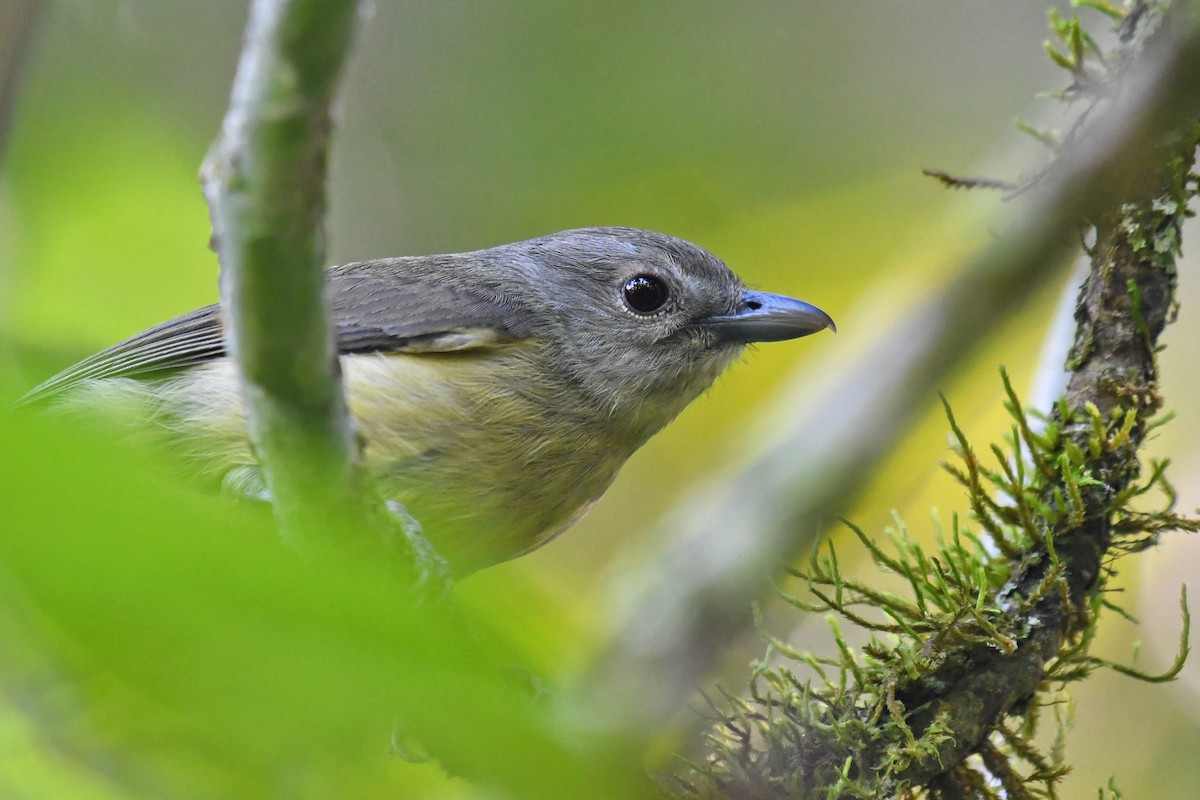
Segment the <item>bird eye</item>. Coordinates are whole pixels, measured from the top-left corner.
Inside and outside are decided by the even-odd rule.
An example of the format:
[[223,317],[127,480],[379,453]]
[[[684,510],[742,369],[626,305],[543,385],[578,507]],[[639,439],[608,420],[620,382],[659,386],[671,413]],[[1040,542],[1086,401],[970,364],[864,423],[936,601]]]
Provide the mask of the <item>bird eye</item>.
[[638,275],[627,280],[623,286],[622,293],[625,302],[630,309],[639,314],[649,314],[660,310],[666,303],[669,298],[669,294],[666,284],[656,277],[645,275]]

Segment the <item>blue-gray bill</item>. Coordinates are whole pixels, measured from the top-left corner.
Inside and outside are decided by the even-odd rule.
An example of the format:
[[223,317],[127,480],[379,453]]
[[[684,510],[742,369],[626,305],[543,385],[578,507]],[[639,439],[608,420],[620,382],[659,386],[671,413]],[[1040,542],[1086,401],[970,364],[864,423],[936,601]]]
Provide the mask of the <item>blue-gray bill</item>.
[[718,343],[746,343],[790,340],[813,334],[826,329],[836,332],[836,325],[828,314],[814,305],[787,296],[746,290],[740,308],[733,314],[710,317],[698,323],[714,334]]

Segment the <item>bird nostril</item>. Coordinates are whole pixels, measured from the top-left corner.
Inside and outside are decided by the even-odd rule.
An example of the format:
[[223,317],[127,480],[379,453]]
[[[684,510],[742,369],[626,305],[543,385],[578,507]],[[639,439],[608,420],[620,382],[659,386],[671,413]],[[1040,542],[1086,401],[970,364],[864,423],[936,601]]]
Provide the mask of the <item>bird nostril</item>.
[[754,300],[748,300],[744,302],[748,309],[754,311],[758,310],[762,308],[762,303],[758,301]]

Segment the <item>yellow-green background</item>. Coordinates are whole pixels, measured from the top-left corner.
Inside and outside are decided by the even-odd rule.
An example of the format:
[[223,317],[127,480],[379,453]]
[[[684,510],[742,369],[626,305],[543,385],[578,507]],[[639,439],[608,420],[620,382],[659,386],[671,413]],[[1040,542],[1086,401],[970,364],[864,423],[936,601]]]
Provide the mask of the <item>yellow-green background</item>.
[[[1011,127],[1013,117],[1054,121],[1054,107],[1034,96],[1064,81],[1043,54],[1046,4],[1032,1],[684,3],[408,2],[377,1],[369,11],[340,99],[330,187],[330,261],[474,249],[571,227],[608,224],[652,228],[691,239],[721,256],[753,287],[800,296],[831,312],[842,332],[755,350],[632,460],[603,501],[569,534],[521,561],[480,574],[459,588],[464,600],[551,681],[569,685],[603,642],[613,615],[611,587],[624,562],[656,534],[655,522],[692,482],[732,461],[767,398],[807,364],[835,370],[897,310],[952,272],[965,252],[990,240],[989,221],[1003,212],[997,200],[948,192],[919,173],[926,166],[1015,178],[1034,170],[1043,156]],[[0,384],[8,398],[97,348],[216,298],[216,266],[195,173],[223,115],[246,8],[228,0],[75,0],[48,4],[28,65],[0,181]],[[0,795],[20,797],[156,796],[110,763],[131,751],[170,773],[191,762],[137,712],[138,683],[112,662],[155,660],[154,639],[104,629],[115,618],[98,615],[93,640],[73,629],[92,609],[92,571],[117,570],[134,621],[182,612],[129,581],[166,577],[136,570],[104,543],[125,534],[121,515],[105,514],[124,467],[72,456],[72,433],[10,423],[0,477],[15,508],[0,509],[4,537],[52,544],[8,551],[22,566],[3,571],[23,626],[56,631],[39,649],[36,635],[11,635],[7,665],[7,710],[0,718]],[[1103,672],[1079,689],[1065,797],[1090,797],[1112,774],[1129,797],[1189,797],[1200,783],[1200,669],[1190,664],[1177,684],[1149,687]],[[879,532],[895,508],[920,530],[934,505],[947,514],[962,503],[936,465],[949,454],[935,393],[945,390],[975,441],[986,442],[1003,428],[996,365],[1006,363],[1020,387],[1028,386],[1055,297],[1044,296],[976,353],[967,372],[948,385],[928,387],[929,415],[846,515]],[[1141,639],[1140,664],[1152,670],[1170,661],[1179,622],[1175,605],[1179,584],[1197,575],[1200,546],[1174,535],[1156,551],[1119,564],[1120,603],[1144,623],[1138,629],[1113,617],[1101,633],[1100,653],[1122,661]],[[1185,509],[1200,505],[1200,393],[1196,265],[1181,264],[1182,316],[1166,337],[1162,391],[1178,417],[1152,446],[1170,457]],[[386,758],[381,740],[361,773],[345,755],[326,770],[287,768],[299,796],[459,796],[472,790],[435,769]],[[207,501],[152,484],[139,497],[181,524],[146,523],[170,555],[171,537],[204,533],[186,509]],[[229,636],[226,659],[279,625],[296,627],[328,659],[345,652],[325,638],[341,623],[307,629],[301,608]],[[53,680],[82,696],[47,718],[26,678],[61,660],[72,666]],[[172,675],[204,675],[162,667],[149,705],[174,695],[204,705],[206,686],[170,687]],[[73,508],[75,528],[45,536],[40,508]],[[46,578],[80,549],[93,554],[76,565],[87,578]],[[240,592],[217,583],[197,586],[197,605]],[[726,656],[734,675],[758,648]],[[228,722],[254,741],[254,720]],[[226,633],[237,612],[213,616]],[[112,672],[122,692],[99,691]],[[1105,18],[1089,14],[1092,30],[1106,30]],[[54,478],[67,461],[77,479]],[[197,766],[196,788],[214,779]],[[252,578],[230,569],[229,585]]]

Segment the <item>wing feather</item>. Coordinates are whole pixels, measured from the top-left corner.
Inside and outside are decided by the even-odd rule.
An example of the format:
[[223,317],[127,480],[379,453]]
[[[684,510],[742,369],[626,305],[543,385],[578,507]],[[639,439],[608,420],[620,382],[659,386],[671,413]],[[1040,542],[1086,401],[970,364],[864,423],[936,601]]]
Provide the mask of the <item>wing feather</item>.
[[[532,314],[513,299],[456,286],[439,277],[439,268],[452,269],[454,264],[436,264],[438,259],[404,258],[370,262],[360,262],[333,268],[327,274],[339,353],[406,352],[414,354],[456,352],[499,346],[525,338],[532,333]],[[171,319],[95,354],[51,378],[30,391],[19,403],[32,403],[60,394],[84,381],[103,378],[148,376],[196,365],[226,356],[220,308],[214,304]],[[413,268],[426,266],[420,273]]]

